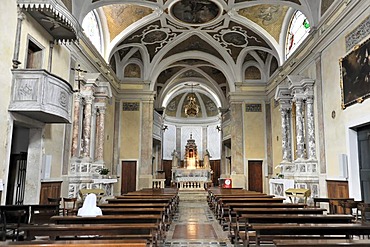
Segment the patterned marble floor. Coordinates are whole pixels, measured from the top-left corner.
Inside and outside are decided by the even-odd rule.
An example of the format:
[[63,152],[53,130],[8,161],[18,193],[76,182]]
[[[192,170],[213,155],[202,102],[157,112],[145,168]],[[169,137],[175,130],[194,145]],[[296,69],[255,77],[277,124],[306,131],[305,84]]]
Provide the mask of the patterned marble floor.
[[175,216],[168,232],[167,231],[166,239],[162,245],[164,247],[183,247],[187,246],[192,247],[227,247],[232,246],[227,237],[227,233],[223,231],[208,206],[206,200],[206,192],[180,192],[180,198],[179,209]]

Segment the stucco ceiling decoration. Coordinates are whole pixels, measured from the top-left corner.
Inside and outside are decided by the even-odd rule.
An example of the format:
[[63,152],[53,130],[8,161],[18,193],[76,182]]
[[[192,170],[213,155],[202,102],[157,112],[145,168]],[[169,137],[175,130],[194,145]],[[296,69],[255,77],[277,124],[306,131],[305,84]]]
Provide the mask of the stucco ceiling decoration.
[[220,6],[215,2],[208,0],[180,0],[178,1],[174,1],[170,8],[170,14],[176,21],[185,23],[189,25],[196,26],[200,26],[214,22],[221,14],[222,10]]
[[[137,5],[127,4],[116,4],[112,5],[104,6],[103,9],[106,17],[110,35],[110,40],[112,40],[129,26],[139,20],[153,12],[153,10],[149,8]],[[131,18],[127,18],[128,15]]]
[[283,22],[287,12],[288,8],[287,6],[277,5],[261,4],[263,5],[258,5],[242,9],[238,11],[238,14],[254,22],[260,26],[264,29],[279,43],[279,40]]
[[[105,13],[106,17],[101,19],[102,23],[109,29],[111,43],[107,44],[104,56],[109,60],[118,72],[134,61],[142,70],[142,80],[150,83],[150,89],[158,90],[155,104],[157,108],[163,107],[180,94],[184,88],[179,87],[179,83],[193,82],[200,83],[202,87],[212,93],[212,99],[219,106],[227,108],[227,94],[236,90],[235,82],[254,83],[258,80],[263,87],[285,59],[284,48],[285,32],[291,16],[295,10],[300,10],[307,16],[312,26],[316,26],[322,13],[332,4],[334,0],[313,1],[309,0],[143,0],[139,1],[125,0],[90,0],[90,4],[83,4],[86,0],[74,0],[81,3],[83,16],[92,9],[101,8],[99,14]],[[130,83],[130,80],[122,80],[122,83]],[[197,102],[202,98],[197,94]],[[325,4],[322,7],[318,2]]]

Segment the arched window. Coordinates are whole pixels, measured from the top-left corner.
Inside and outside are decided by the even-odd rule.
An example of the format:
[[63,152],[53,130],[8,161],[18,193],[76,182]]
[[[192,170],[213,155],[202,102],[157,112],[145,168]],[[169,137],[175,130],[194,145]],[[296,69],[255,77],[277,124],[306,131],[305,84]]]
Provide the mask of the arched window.
[[95,12],[96,11],[90,11],[85,17],[82,23],[82,27],[86,36],[89,38],[92,43],[101,54],[102,52],[102,38],[101,31],[99,27],[99,24],[97,16]]
[[308,35],[310,30],[310,25],[306,17],[302,12],[298,11],[296,11],[292,17],[289,25],[288,30],[286,42],[286,58],[288,58],[299,46]]

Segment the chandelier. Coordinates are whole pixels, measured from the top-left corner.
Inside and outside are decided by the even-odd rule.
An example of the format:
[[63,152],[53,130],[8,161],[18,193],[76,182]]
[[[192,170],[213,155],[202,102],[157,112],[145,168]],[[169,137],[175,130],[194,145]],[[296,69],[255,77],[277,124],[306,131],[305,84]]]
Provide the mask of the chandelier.
[[[196,101],[196,97],[194,93],[193,92],[193,87],[198,85],[200,84],[191,84],[191,94],[188,94],[187,99],[188,100],[186,105],[184,106],[185,110],[185,115],[189,117],[195,117],[198,115],[199,111],[199,106]],[[187,83],[186,85],[188,85]]]

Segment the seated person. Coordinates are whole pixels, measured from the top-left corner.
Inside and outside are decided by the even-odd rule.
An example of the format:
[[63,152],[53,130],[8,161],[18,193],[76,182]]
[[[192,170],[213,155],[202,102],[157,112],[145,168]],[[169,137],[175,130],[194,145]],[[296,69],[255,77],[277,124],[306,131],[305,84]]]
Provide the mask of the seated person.
[[100,208],[96,206],[96,195],[92,193],[90,194],[88,194],[85,199],[83,205],[78,211],[77,216],[93,217],[95,216],[102,215],[102,212]]

